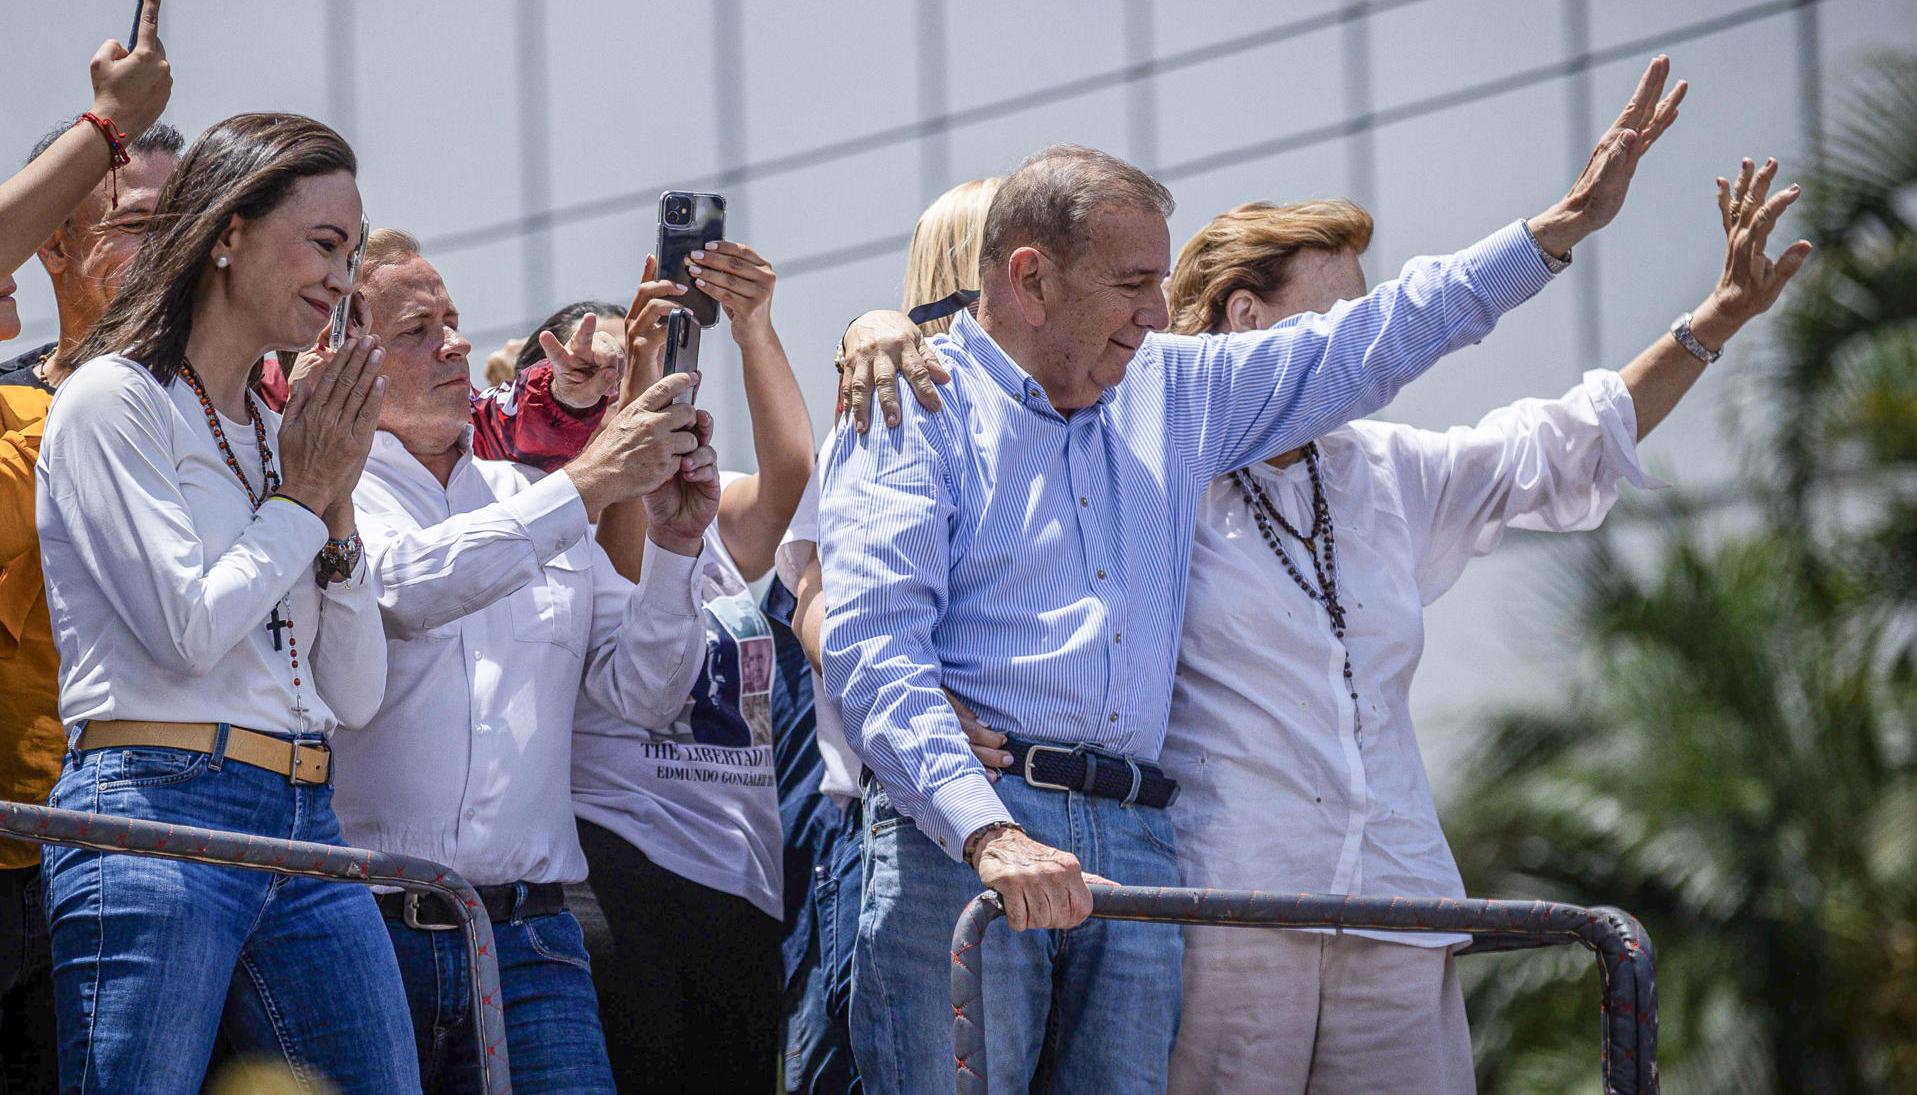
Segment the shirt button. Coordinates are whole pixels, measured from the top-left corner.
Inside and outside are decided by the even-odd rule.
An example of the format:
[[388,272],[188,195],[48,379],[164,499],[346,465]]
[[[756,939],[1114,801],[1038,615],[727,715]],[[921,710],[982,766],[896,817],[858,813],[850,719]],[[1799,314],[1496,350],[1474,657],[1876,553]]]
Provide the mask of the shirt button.
[[1114,633],[1114,643],[1122,644],[1122,632]]
[[1088,497],[1082,496],[1079,499],[1079,503],[1082,509],[1089,506]]
[[464,817],[469,820],[470,820],[476,817],[476,809],[469,808],[464,811]]
[[1107,576],[1106,570],[1100,569],[1096,571],[1096,577],[1100,580],[1105,580]]
[[1116,712],[1111,712],[1108,721],[1115,724],[1119,719],[1119,714]]

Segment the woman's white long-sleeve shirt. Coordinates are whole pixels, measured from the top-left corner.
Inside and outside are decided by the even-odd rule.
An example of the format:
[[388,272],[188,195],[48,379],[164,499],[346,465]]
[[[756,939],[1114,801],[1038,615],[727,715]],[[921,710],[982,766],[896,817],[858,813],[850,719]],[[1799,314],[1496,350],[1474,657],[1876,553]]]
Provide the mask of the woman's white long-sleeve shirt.
[[[162,387],[138,362],[110,355],[84,364],[62,385],[52,404],[37,468],[37,518],[53,632],[61,658],[59,716],[70,731],[82,720],[127,719],[179,722],[220,722],[284,736],[301,730],[285,636],[276,650],[271,614],[290,590],[291,634],[297,637],[305,731],[325,734],[370,720],[383,698],[386,664],[379,613],[363,568],[348,581],[322,589],[314,578],[314,559],[328,538],[324,521],[292,501],[268,500],[257,512],[218,449],[196,396],[183,380]],[[229,445],[256,492],[264,486],[252,425],[221,418]],[[275,467],[280,416],[261,407]]]
[[[1171,810],[1186,885],[1381,896],[1463,897],[1462,881],[1438,820],[1409,712],[1410,685],[1424,647],[1422,609],[1455,583],[1469,559],[1493,550],[1507,528],[1573,532],[1596,527],[1616,500],[1618,479],[1653,486],[1637,464],[1635,410],[1618,374],[1594,370],[1560,400],[1527,399],[1492,412],[1476,425],[1438,432],[1373,421],[1356,421],[1319,439],[1321,475],[1336,538],[1338,591],[1348,619],[1344,644],[1335,637],[1324,609],[1306,597],[1270,550],[1238,485],[1228,476],[1214,481],[1200,505],[1178,672],[1162,763],[1182,784]],[[1312,525],[1312,488],[1301,460],[1281,471],[1262,463],[1249,470],[1289,523],[1303,531]],[[1382,934],[1378,938],[1431,946],[1463,941],[1463,936]],[[1300,544],[1274,528],[1302,575],[1313,578],[1312,563]],[[1362,715],[1361,738],[1342,671],[1348,650]]]

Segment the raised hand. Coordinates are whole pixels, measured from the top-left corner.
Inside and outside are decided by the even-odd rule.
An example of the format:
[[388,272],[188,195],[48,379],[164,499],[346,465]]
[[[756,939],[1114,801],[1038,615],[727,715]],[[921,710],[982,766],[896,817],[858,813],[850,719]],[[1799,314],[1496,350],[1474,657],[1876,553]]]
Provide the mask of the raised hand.
[[291,394],[278,437],[284,492],[333,522],[342,507],[348,507],[364,466],[380,414],[386,382],[382,375],[384,352],[376,336],[364,335],[347,339],[337,351],[322,346],[303,355],[291,380]]
[[866,432],[870,424],[871,402],[875,396],[888,426],[896,428],[900,422],[896,377],[903,371],[920,405],[929,411],[939,409],[941,401],[936,388],[952,379],[936,353],[925,344],[921,329],[900,312],[881,310],[863,314],[848,329],[843,339],[845,361],[840,374],[838,414],[851,414],[858,433]]
[[1765,254],[1768,238],[1782,214],[1801,196],[1801,188],[1794,184],[1773,195],[1769,193],[1779,165],[1771,158],[1759,169],[1747,157],[1734,183],[1720,177],[1716,181],[1721,222],[1726,232],[1726,259],[1719,283],[1693,317],[1693,332],[1709,347],[1718,348],[1745,323],[1769,309],[1812,252],[1810,241],[1800,239],[1792,243],[1774,261]]
[[562,404],[575,410],[586,410],[594,407],[617,387],[626,368],[627,358],[624,342],[609,331],[600,331],[596,313],[586,313],[563,346],[551,331],[541,331],[539,338],[541,347],[552,367],[552,389],[554,397]]
[[751,248],[733,241],[716,241],[708,249],[691,252],[687,273],[693,275],[697,286],[721,305],[730,322],[733,338],[742,346],[769,337],[773,332],[770,315],[776,274],[770,264]]
[[1662,54],[1651,61],[1625,108],[1600,140],[1581,174],[1563,199],[1528,223],[1540,247],[1552,255],[1565,256],[1577,242],[1610,223],[1621,209],[1639,160],[1676,120],[1679,107],[1688,90],[1688,83],[1680,80],[1668,95],[1660,99],[1670,70],[1670,59]]
[[172,82],[169,64],[158,31],[160,0],[144,0],[139,17],[140,27],[137,47],[130,51],[118,40],[109,40],[98,49],[89,64],[94,95],[93,113],[109,118],[130,141],[138,138],[159,118],[169,101]]
[[636,289],[626,320],[624,350],[627,364],[624,379],[616,399],[616,406],[630,403],[661,377],[666,343],[664,325],[667,317],[677,305],[677,299],[688,291],[688,287],[669,281],[657,280],[657,259],[649,254],[644,265],[641,284]]

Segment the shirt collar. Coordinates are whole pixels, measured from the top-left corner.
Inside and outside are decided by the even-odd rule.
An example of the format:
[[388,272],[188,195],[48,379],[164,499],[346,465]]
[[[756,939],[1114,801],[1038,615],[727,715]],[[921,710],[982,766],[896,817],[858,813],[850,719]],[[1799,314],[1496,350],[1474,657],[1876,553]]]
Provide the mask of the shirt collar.
[[[964,350],[1007,395],[1027,409],[1063,417],[1052,405],[1042,385],[1010,357],[983,328],[969,311],[960,311],[949,334]],[[1105,388],[1097,401],[1098,406],[1108,404],[1116,394],[1115,388]]]
[[[383,467],[395,473],[406,473],[423,477],[437,485],[437,479],[401,442],[396,435],[382,429],[377,430],[368,457],[369,464]],[[448,480],[448,485],[472,464],[473,428],[469,425],[463,429],[457,445],[460,450],[460,455]]]

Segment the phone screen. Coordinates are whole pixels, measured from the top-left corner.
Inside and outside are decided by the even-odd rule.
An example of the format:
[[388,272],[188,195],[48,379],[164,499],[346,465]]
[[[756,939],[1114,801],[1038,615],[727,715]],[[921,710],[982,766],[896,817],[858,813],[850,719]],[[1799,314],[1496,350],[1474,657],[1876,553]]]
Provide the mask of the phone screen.
[[725,198],[716,194],[668,191],[661,195],[657,253],[659,278],[688,286],[689,290],[678,302],[692,313],[700,327],[711,327],[717,322],[720,310],[717,302],[697,287],[686,271],[686,264],[692,251],[703,249],[705,245],[725,238]]

